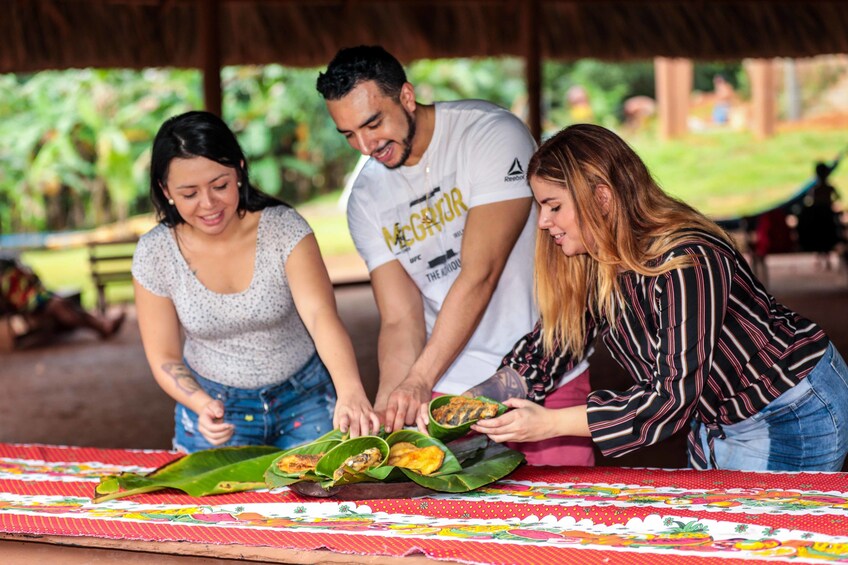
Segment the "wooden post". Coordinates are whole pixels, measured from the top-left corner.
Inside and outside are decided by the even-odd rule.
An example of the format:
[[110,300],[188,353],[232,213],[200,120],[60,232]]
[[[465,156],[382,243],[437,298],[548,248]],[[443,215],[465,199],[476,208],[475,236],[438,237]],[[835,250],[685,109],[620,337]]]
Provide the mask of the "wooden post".
[[538,143],[541,139],[542,129],[541,110],[542,106],[541,85],[541,55],[540,36],[541,30],[539,25],[541,5],[540,0],[526,0],[523,5],[523,30],[525,50],[525,69],[527,93],[528,115],[528,128]]
[[786,95],[786,116],[788,120],[795,121],[801,119],[802,105],[801,90],[795,60],[790,58],[785,60],[783,64],[784,76],[784,88]]
[[776,128],[776,92],[775,88],[776,80],[775,67],[771,59],[754,59],[747,62],[747,67],[751,82],[751,103],[752,107],[751,128],[754,135],[757,139],[763,139],[774,135]]
[[693,65],[691,60],[676,58],[656,58],[654,63],[657,104],[661,138],[666,139],[678,138],[688,132],[688,123],[689,99],[692,87]]
[[195,3],[199,11],[199,32],[201,55],[201,68],[203,75],[204,97],[204,105],[206,110],[220,116],[222,115],[221,59],[221,49],[220,0],[199,0]]

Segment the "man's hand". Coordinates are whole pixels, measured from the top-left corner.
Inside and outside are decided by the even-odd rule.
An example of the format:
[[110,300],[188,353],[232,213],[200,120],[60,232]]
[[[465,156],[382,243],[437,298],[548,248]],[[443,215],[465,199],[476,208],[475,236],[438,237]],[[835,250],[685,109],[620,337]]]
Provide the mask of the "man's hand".
[[424,380],[409,376],[389,395],[385,412],[385,432],[390,433],[397,430],[403,429],[404,425],[416,423],[416,418],[421,405],[429,403],[432,396],[432,386]]
[[429,425],[429,402],[425,402],[420,405],[416,419],[416,424],[419,431],[429,436],[428,423]]
[[223,403],[219,400],[210,400],[201,410],[198,414],[198,428],[201,434],[208,442],[214,446],[219,446],[231,439],[234,433],[234,425],[230,424],[224,423],[223,419],[225,411]]

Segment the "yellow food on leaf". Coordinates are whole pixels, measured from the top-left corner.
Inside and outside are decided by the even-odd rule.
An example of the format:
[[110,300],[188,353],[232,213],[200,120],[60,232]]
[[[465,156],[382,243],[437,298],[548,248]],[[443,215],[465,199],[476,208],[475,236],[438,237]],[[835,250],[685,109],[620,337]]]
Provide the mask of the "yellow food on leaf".
[[470,398],[459,396],[450,399],[447,403],[432,410],[432,415],[436,422],[444,426],[456,427],[473,420],[477,420],[496,416],[498,411],[498,405]]
[[420,448],[408,442],[400,442],[392,446],[387,464],[394,466],[400,467],[416,471],[424,475],[429,475],[438,470],[441,466],[445,457],[444,451],[437,446],[433,445],[428,447]]
[[280,458],[277,462],[277,467],[282,473],[289,474],[301,474],[315,469],[316,465],[323,455],[323,453],[317,454],[293,454]]

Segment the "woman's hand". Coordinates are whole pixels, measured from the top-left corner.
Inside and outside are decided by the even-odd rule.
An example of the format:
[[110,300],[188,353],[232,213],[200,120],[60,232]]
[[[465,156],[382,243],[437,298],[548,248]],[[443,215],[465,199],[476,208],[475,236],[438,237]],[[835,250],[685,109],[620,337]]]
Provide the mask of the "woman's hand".
[[349,433],[351,438],[367,435],[375,435],[380,429],[380,419],[365,396],[356,395],[351,397],[338,397],[336,404],[333,421],[335,429],[339,429],[344,433]]
[[214,446],[219,446],[230,440],[234,433],[234,425],[223,422],[224,412],[224,404],[219,400],[211,400],[206,403],[198,414],[198,428],[201,434],[208,442]]
[[512,398],[503,403],[513,409],[496,418],[479,420],[472,426],[472,430],[485,434],[492,440],[500,443],[508,441],[519,442],[538,441],[554,437],[565,436],[590,437],[591,433],[589,429],[585,404],[558,409],[548,409],[526,399]]

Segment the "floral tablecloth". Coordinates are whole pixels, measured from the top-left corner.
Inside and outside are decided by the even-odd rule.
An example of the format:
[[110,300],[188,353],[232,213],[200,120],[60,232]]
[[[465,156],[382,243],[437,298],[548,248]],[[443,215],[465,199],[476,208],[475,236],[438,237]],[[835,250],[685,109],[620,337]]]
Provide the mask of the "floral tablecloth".
[[12,534],[87,536],[112,539],[227,544],[391,556],[422,554],[431,558],[484,564],[615,563],[748,563],[753,560],[777,563],[848,562],[848,473],[769,473],[612,468],[520,468],[506,479],[466,494],[444,494],[408,499],[341,500],[305,498],[287,489],[193,498],[178,491],[163,491],[97,504],[90,502],[100,475],[125,471],[148,472],[177,457],[166,451],[111,450],[57,446],[0,444],[0,531]]

